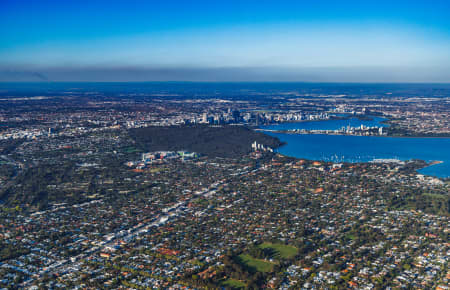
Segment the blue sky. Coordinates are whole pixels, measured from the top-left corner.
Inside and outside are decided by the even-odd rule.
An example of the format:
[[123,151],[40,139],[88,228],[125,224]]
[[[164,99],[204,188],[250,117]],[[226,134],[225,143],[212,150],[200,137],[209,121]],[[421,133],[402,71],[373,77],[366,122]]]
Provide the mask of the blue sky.
[[323,0],[313,1],[233,1],[132,1],[99,1],[1,0],[0,8],[0,80],[26,80],[41,75],[50,80],[179,80],[225,81],[229,80],[276,81],[363,81],[426,82],[450,82],[450,1],[327,1]]

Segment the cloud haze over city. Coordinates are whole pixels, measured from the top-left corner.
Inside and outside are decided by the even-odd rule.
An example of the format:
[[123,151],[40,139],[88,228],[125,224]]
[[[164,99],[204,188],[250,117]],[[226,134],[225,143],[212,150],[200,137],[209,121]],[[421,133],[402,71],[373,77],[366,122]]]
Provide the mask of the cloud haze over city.
[[1,1],[0,6],[0,81],[295,81],[332,82],[450,82],[450,3],[445,1],[313,1],[284,1],[280,4],[273,1],[133,1],[47,1]]

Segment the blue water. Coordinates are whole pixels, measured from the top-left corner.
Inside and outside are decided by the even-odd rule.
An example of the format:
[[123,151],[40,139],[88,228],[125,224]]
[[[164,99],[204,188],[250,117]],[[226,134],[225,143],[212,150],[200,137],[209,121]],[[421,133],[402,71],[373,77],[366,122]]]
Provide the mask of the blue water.
[[[450,177],[450,138],[402,138],[392,137],[358,136],[326,135],[310,134],[307,135],[301,134],[267,133],[276,137],[287,144],[279,148],[278,152],[285,155],[308,159],[340,162],[344,161],[349,162],[365,162],[381,158],[394,158],[402,160],[419,159],[427,161],[443,161],[443,163],[427,167],[419,170],[420,173],[440,177]],[[384,119],[379,118],[375,118],[371,121],[361,121],[356,119],[342,120],[317,121],[293,123],[288,123],[261,127],[269,129],[337,129],[349,124],[355,127],[363,124],[366,126],[380,126],[379,122]]]

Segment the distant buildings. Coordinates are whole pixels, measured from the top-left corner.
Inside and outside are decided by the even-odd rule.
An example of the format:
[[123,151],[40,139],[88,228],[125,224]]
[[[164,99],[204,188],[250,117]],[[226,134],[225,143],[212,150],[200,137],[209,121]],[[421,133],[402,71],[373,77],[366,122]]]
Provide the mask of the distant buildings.
[[266,151],[273,152],[273,149],[269,147],[262,144],[260,144],[255,141],[256,142],[253,142],[251,146],[252,146],[252,150],[255,151]]

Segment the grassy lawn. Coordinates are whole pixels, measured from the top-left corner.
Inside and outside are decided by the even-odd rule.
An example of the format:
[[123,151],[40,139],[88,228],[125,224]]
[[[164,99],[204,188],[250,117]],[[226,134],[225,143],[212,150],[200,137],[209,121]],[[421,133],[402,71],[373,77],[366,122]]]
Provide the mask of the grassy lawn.
[[276,253],[273,258],[292,258],[297,254],[298,250],[296,247],[282,244],[274,244],[265,242],[265,243],[260,244],[258,247],[262,249],[270,248],[274,251],[276,252]]
[[227,279],[220,284],[223,286],[228,287],[236,289],[242,289],[246,288],[247,285],[243,282],[238,280],[232,279]]
[[442,194],[426,193],[424,193],[423,196],[425,196],[429,197],[433,199],[446,199],[447,197],[446,195]]
[[356,236],[352,234],[347,234],[346,237],[352,240],[355,240],[356,238]]
[[129,147],[122,149],[125,151],[123,152],[130,153],[140,152],[142,151],[134,147]]
[[251,256],[247,254],[240,254],[239,257],[245,265],[249,267],[254,268],[259,272],[268,272],[272,271],[274,263],[273,263],[259,259],[254,258]]

